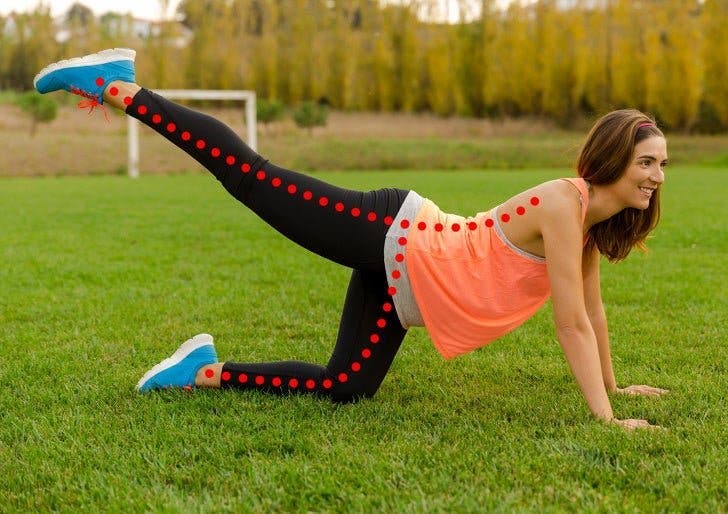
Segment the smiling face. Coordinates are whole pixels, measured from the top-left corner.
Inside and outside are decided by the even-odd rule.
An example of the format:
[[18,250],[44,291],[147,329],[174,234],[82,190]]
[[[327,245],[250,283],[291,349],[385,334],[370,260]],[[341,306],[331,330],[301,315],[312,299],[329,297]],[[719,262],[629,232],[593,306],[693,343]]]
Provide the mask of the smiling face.
[[648,208],[652,197],[656,189],[660,187],[664,181],[664,168],[667,164],[667,155],[666,140],[659,136],[653,136],[639,142],[635,145],[632,157],[626,169],[620,178],[613,186],[613,191],[625,206],[643,210]]

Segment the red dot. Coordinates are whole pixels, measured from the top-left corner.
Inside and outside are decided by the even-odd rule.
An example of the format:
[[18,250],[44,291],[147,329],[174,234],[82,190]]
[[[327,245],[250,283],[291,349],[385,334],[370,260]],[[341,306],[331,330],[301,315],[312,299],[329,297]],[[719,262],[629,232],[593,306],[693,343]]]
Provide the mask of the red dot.
[[508,222],[510,219],[510,215],[506,213],[505,213],[501,216],[501,220],[504,222]]
[[190,132],[186,131],[183,131],[181,135],[182,140],[187,141],[191,140],[191,136]]
[[238,381],[241,383],[246,383],[248,380],[248,376],[245,374],[243,373],[238,376]]
[[228,371],[224,371],[221,375],[221,379],[224,381],[229,381],[231,377],[231,375]]
[[403,246],[407,244],[407,238],[405,237],[400,237],[398,240],[399,245],[401,245]]
[[214,376],[214,372],[213,370],[208,368],[209,369],[206,369],[204,373],[207,378],[211,378]]
[[398,270],[393,270],[392,273],[392,277],[395,279],[399,279],[401,276],[401,272]]
[[310,379],[305,382],[305,385],[308,390],[314,389],[315,385],[315,381],[311,379]]
[[377,217],[376,213],[374,212],[369,212],[367,216],[368,221],[372,222],[376,221]]
[[361,213],[360,209],[355,207],[351,209],[351,215],[354,217],[359,217]]
[[105,80],[101,77],[97,77],[99,78],[96,78],[95,82],[97,86],[102,86],[105,82]]
[[343,203],[339,202],[335,204],[335,210],[338,212],[343,212],[345,209],[345,207]]
[[470,230],[476,230],[477,228],[477,223],[472,221],[470,223],[469,221],[467,225]]
[[347,382],[348,380],[348,375],[345,373],[340,373],[338,376],[338,380],[343,383]]
[[493,227],[494,223],[492,219],[486,219],[485,224],[488,227]]
[[400,223],[401,228],[405,229],[409,227],[410,225],[410,224],[409,220],[405,219],[403,219]]
[[266,176],[266,174],[264,170],[259,170],[256,174],[256,178],[260,181],[264,180]]
[[257,377],[256,375],[255,381],[256,385],[263,385],[265,381],[265,380],[264,376],[258,375]]
[[204,140],[197,140],[196,145],[197,148],[201,150],[205,148],[206,144]]
[[540,201],[538,197],[532,197],[530,200],[531,205],[536,206],[540,203]]
[[117,96],[119,91],[117,87],[113,86],[110,88],[109,89],[109,94],[112,96]]
[[521,206],[518,206],[516,210],[516,213],[519,215],[523,215],[525,212],[525,208]]
[[124,96],[123,103],[128,106],[132,104],[132,98],[128,96],[126,96],[125,98]]
[[395,255],[395,260],[398,262],[403,262],[404,260],[404,255],[400,253],[399,253]]
[[353,362],[351,365],[351,367],[352,371],[356,372],[360,371],[361,367],[361,364],[358,362]]
[[249,163],[243,163],[241,166],[241,171],[244,173],[248,173],[251,169],[251,167]]
[[371,350],[370,350],[367,348],[366,348],[362,350],[361,354],[363,358],[368,359],[370,356],[371,358]]
[[333,381],[329,379],[324,379],[322,383],[323,387],[326,389],[330,389],[333,385]]
[[318,202],[320,206],[324,207],[328,205],[329,201],[327,197],[321,197]]
[[385,328],[387,323],[386,324],[386,320],[382,318],[379,318],[376,323],[379,328]]
[[277,377],[274,377],[272,380],[272,385],[275,387],[280,387],[282,383],[282,382],[281,378]]
[[160,123],[162,118],[161,117],[159,114],[154,114],[152,117],[152,119],[153,123],[158,124]]
[[299,384],[297,379],[293,378],[291,379],[290,379],[288,384],[290,388],[294,389],[298,387]]
[[145,115],[148,111],[147,107],[144,105],[139,105],[137,109],[139,114],[141,115]]
[[230,165],[231,166],[235,164],[235,157],[231,155],[230,155],[226,157],[226,164]]
[[390,296],[394,296],[396,294],[397,290],[395,287],[389,287],[387,291]]
[[443,226],[441,223],[436,223],[434,229],[439,232],[443,230],[444,227]]
[[460,229],[460,225],[458,224],[453,224],[451,228],[453,230],[451,231],[458,232]]
[[311,191],[305,191],[303,194],[303,198],[306,200],[311,200],[313,197],[313,195]]
[[297,188],[294,184],[290,184],[287,188],[288,193],[292,195],[296,193],[297,189]]
[[393,308],[393,306],[391,303],[387,302],[383,304],[383,308],[382,306],[384,312],[391,312]]
[[280,178],[276,177],[271,180],[271,184],[274,188],[278,188],[282,184],[282,180]]
[[168,123],[166,127],[167,131],[171,133],[175,131],[176,129],[176,125],[173,123]]
[[418,225],[418,229],[422,231],[426,229],[427,226],[425,222],[419,222]]
[[221,151],[219,148],[215,147],[214,146],[211,150],[211,155],[216,158],[220,156],[221,155]]
[[370,338],[370,342],[374,344],[377,344],[380,340],[380,338],[378,334],[371,334]]

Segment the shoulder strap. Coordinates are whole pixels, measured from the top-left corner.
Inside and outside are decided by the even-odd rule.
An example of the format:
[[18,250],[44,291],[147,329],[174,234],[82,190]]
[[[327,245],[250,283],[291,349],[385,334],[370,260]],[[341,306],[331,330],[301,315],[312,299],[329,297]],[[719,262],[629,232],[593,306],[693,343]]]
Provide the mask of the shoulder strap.
[[580,201],[582,209],[582,225],[584,222],[589,201],[589,196],[587,187],[585,179],[578,177],[580,178],[565,178],[561,179],[568,182],[574,186],[578,190],[580,194]]

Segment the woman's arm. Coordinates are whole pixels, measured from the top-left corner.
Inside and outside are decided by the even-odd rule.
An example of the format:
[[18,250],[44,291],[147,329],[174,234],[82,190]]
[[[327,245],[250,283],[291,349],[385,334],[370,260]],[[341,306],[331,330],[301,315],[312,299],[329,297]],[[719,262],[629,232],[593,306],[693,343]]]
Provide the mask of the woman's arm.
[[583,277],[585,306],[591,324],[596,337],[603,379],[607,392],[634,395],[659,396],[668,392],[667,390],[645,385],[633,385],[618,389],[613,370],[610,349],[607,321],[600,292],[599,253],[596,247],[583,255]]
[[544,245],[548,274],[550,279],[556,334],[570,368],[593,415],[604,420],[613,420],[613,414],[603,379],[597,340],[585,306],[584,287],[582,272],[582,252],[583,240],[581,220],[581,208],[578,194],[570,184],[562,181],[554,184],[554,188],[544,199],[539,223]]
[[592,250],[584,253],[582,266],[583,270],[583,278],[584,296],[586,311],[596,338],[601,367],[602,376],[607,392],[615,392],[617,387],[612,365],[610,350],[607,322],[600,291],[600,279],[599,252],[595,245]]

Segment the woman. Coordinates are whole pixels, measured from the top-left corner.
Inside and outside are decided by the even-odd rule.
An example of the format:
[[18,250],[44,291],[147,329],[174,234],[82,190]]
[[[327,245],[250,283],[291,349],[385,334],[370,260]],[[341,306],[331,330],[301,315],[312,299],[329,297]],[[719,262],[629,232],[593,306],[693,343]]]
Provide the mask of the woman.
[[600,294],[599,253],[616,262],[625,258],[634,246],[641,246],[659,219],[659,192],[667,159],[665,138],[652,119],[635,110],[614,111],[600,119],[590,132],[578,160],[579,178],[548,181],[521,193],[495,208],[467,218],[442,212],[435,204],[412,191],[390,189],[362,192],[343,189],[269,163],[246,146],[229,128],[212,118],[173,103],[135,84],[133,50],[115,49],[49,65],[36,76],[34,84],[40,93],[64,89],[85,98],[78,105],[91,108],[108,103],[145,123],[192,156],[215,175],[228,191],[286,237],[311,251],[353,269],[334,353],[325,367],[296,361],[253,364],[218,361],[211,336],[203,333],[185,342],[174,354],[149,370],[136,385],[140,392],[169,387],[207,387],[263,390],[272,393],[314,393],[342,403],[374,395],[386,374],[409,326],[425,326],[439,352],[448,359],[480,347],[521,325],[551,296],[557,335],[569,365],[593,415],[631,429],[650,426],[646,420],[619,420],[614,417],[607,392],[658,396],[668,391],[647,386],[617,388],[612,369],[606,321]]

